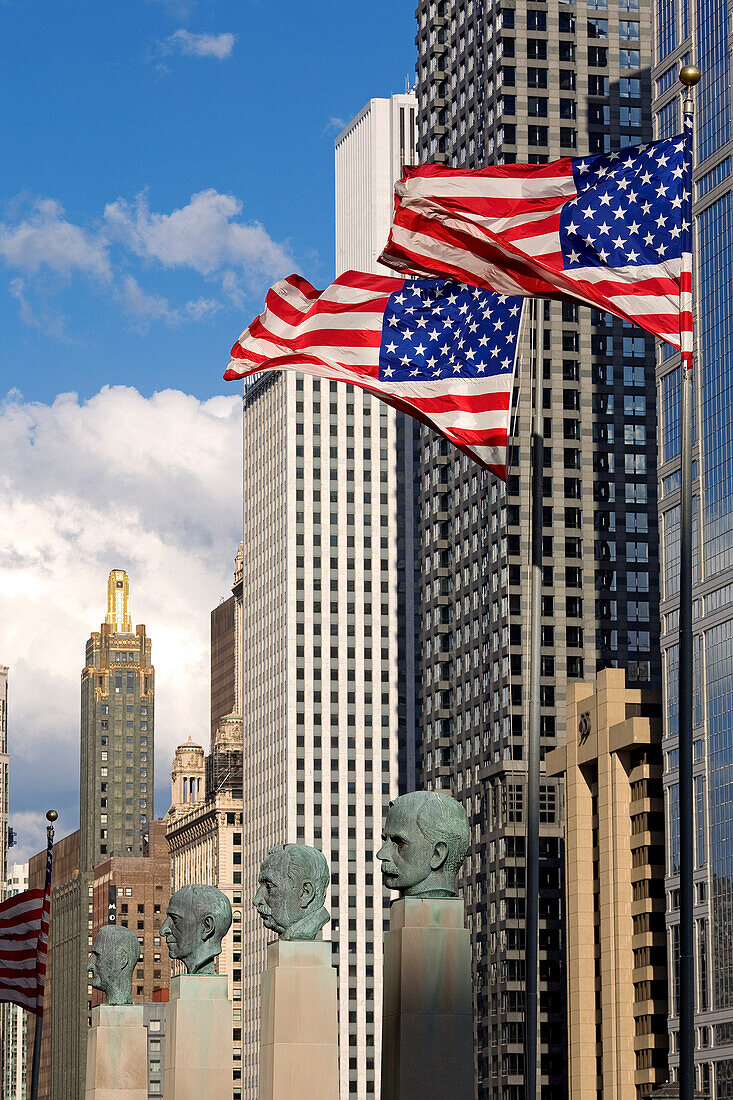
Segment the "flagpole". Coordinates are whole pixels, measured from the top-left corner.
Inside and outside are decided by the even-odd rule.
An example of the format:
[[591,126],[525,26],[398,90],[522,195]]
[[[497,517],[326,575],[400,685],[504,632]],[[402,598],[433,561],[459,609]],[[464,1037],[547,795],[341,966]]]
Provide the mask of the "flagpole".
[[[43,1004],[40,1004],[41,1011],[35,1013],[35,1027],[32,1066],[30,1100],[38,1100],[38,1093],[43,1017]],[[46,829],[47,835],[47,857],[45,887],[45,898],[50,897],[50,891],[53,853],[54,823],[58,817],[56,810],[50,810],[45,814],[49,824]]]
[[692,155],[693,110],[692,89],[700,80],[700,72],[695,66],[683,66],[678,77],[686,90],[683,108],[685,150],[682,219],[682,267],[683,281],[680,304],[682,337],[681,376],[681,513],[680,546],[679,679],[678,697],[679,719],[679,792],[680,866],[679,1055],[679,1100],[694,1100],[695,1080],[694,1051],[694,1027],[695,991],[693,886],[695,827],[693,796],[693,696],[694,690],[692,612],[692,452],[693,364],[692,331],[682,320],[683,309],[692,309]]
[[539,923],[539,803],[540,747],[541,592],[542,582],[542,485],[543,463],[542,400],[542,323],[541,300],[535,298],[533,302],[534,376],[531,445],[532,464],[531,483],[531,567],[529,713],[529,726],[527,740],[526,872],[525,893],[525,981],[524,1060],[525,1100],[536,1100],[539,1094],[537,1073],[538,1037],[538,945]]

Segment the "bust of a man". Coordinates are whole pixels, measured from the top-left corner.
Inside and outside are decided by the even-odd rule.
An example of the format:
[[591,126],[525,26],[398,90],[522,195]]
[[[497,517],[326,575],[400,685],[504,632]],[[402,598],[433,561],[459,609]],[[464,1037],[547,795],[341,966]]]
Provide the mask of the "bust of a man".
[[404,897],[431,898],[457,897],[456,876],[465,858],[469,842],[469,826],[466,811],[460,803],[442,791],[417,791],[400,796],[390,803],[382,834],[383,844],[376,857],[380,860],[384,884]]
[[257,889],[253,903],[266,927],[275,932],[284,940],[314,940],[317,933],[330,918],[324,904],[330,878],[328,865],[323,853],[307,845],[286,844],[272,847],[261,866]]
[[107,925],[98,932],[91,950],[88,961],[88,969],[91,973],[92,987],[106,993],[108,1005],[131,1005],[133,972],[140,957],[140,947],[138,939],[130,929],[114,925]]
[[210,885],[185,885],[173,894],[168,905],[166,918],[161,928],[161,935],[166,937],[170,959],[181,959],[188,974],[209,975],[214,974],[214,961],[222,949],[222,940],[232,925],[232,913],[230,901],[220,890]]

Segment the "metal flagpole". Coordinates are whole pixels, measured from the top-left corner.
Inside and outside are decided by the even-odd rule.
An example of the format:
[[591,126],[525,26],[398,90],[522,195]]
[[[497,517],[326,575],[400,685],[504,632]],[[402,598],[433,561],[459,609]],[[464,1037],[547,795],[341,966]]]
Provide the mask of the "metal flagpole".
[[531,450],[532,457],[531,492],[531,570],[529,724],[527,742],[526,872],[525,893],[525,976],[524,1063],[525,1100],[534,1100],[539,1095],[537,1071],[538,1049],[538,944],[539,922],[539,788],[540,766],[540,724],[541,591],[542,583],[542,482],[543,460],[542,399],[542,304],[540,299],[533,299],[534,363],[534,389]]
[[[43,1017],[43,1003],[36,1006],[42,1010],[36,1014],[31,1079],[31,1089],[30,1100],[38,1100],[38,1093]],[[58,817],[56,810],[49,810],[46,815],[49,824],[46,829],[47,835],[47,857],[45,887],[45,898],[50,897],[50,891],[53,854],[54,824]]]
[[[679,1100],[694,1100],[695,1079],[694,1058],[694,1022],[695,990],[693,892],[694,846],[693,765],[693,689],[692,580],[692,451],[693,355],[691,327],[681,322],[681,514],[680,547],[679,682],[678,698],[679,714],[679,793],[680,875],[679,1072]],[[680,312],[692,308],[692,158],[693,106],[691,89],[700,81],[700,71],[693,66],[683,66],[678,79],[686,88],[683,110],[685,151],[682,217],[682,285],[680,299]]]

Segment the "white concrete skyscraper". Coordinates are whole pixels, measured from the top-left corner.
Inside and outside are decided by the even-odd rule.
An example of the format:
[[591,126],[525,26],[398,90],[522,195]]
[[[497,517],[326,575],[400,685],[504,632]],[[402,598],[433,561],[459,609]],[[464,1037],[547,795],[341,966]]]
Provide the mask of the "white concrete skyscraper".
[[413,93],[405,93],[389,98],[371,99],[337,137],[335,144],[336,206],[336,274],[352,269],[383,274],[397,274],[378,264],[378,257],[386,242],[392,219],[394,182],[401,177],[403,164],[415,162],[417,100]]
[[[415,785],[414,527],[413,450],[417,432],[411,421],[364,393],[346,385],[283,372],[264,375],[245,387],[244,418],[243,649],[243,881],[253,895],[261,861],[272,844],[301,841],[322,849],[331,867],[330,922],[324,929],[339,970],[340,1025],[340,1096],[364,1099],[379,1095],[382,934],[388,907],[375,857],[387,800]],[[399,175],[406,146],[383,156],[377,146],[391,141],[389,124],[371,129],[371,156],[388,162],[381,185],[364,169],[364,151],[357,122],[338,138],[337,266],[370,268],[372,211],[380,209],[388,225],[392,179]],[[267,935],[253,907],[243,904],[243,1098],[256,1099],[259,986]]]

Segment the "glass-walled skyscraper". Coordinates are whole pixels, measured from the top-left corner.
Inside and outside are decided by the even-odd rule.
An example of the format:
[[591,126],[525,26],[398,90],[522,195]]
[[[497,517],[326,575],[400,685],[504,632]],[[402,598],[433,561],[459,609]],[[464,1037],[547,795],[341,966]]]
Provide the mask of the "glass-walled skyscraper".
[[[733,251],[731,104],[731,11],[727,0],[657,0],[654,31],[653,108],[657,136],[668,136],[682,130],[679,67],[688,61],[699,66],[703,77],[695,93],[694,249],[696,312],[695,429],[693,471],[695,730],[694,736],[696,829],[695,909],[697,1045],[698,1082],[714,1100],[733,1097],[733,290],[730,285]],[[680,357],[664,346],[658,353],[657,377],[660,409],[659,499],[662,548],[662,641],[665,687],[665,776],[668,847],[666,886],[669,960],[676,958],[679,936],[678,702],[677,698],[680,489]],[[670,966],[670,1022],[673,1068],[677,1065],[678,983],[675,968]]]

